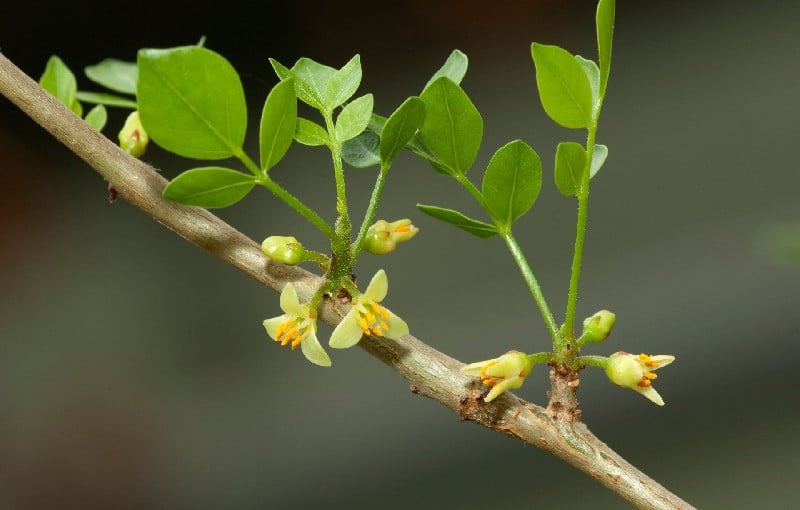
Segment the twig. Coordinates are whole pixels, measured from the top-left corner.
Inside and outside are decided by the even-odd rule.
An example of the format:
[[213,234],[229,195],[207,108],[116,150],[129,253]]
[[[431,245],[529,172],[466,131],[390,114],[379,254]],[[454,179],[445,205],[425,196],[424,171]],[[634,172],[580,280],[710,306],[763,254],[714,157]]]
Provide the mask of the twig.
[[[482,391],[474,379],[459,373],[462,363],[436,350],[409,334],[396,341],[390,341],[366,337],[358,344],[408,380],[412,392],[437,400],[463,418],[544,449],[586,473],[639,509],[659,510],[692,509],[688,504],[627,462],[591,433],[585,425],[563,414],[535,405],[507,393],[488,404],[481,399]],[[204,209],[182,206],[162,198],[161,193],[166,181],[150,166],[126,154],[108,139],[90,127],[47,93],[0,53],[0,92],[103,176],[120,196],[149,215],[158,222],[278,292],[287,282],[293,282],[301,299],[309,299],[321,282],[321,278],[302,269],[271,262],[262,253],[258,244]],[[348,304],[329,299],[320,309],[320,319],[333,326],[345,315]]]

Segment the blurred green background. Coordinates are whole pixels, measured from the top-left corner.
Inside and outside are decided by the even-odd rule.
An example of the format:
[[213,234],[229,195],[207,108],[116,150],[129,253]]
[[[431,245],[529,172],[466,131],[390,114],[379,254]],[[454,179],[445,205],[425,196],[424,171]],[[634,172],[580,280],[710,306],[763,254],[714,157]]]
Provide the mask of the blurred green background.
[[[277,295],[179,238],[122,201],[109,205],[104,181],[4,99],[0,103],[0,160],[4,192],[0,207],[0,509],[40,509],[489,508],[626,508],[626,504],[589,478],[538,450],[464,422],[435,402],[412,395],[403,379],[359,349],[332,352],[335,367],[323,370],[269,340],[259,322],[279,313]],[[800,173],[797,162],[800,4],[793,1],[634,2],[619,1],[612,72],[598,139],[610,147],[609,161],[593,183],[579,319],[605,307],[617,312],[617,326],[606,344],[586,351],[605,355],[616,350],[674,354],[678,361],[661,372],[657,387],[668,404],[660,409],[631,391],[615,388],[596,369],[583,372],[580,394],[586,423],[597,435],[638,467],[701,509],[791,508],[796,500],[796,461],[800,448],[795,360],[800,354],[800,267],[774,264],[763,245],[764,231],[800,219]],[[360,52],[365,75],[361,90],[375,92],[377,112],[387,114],[407,96],[417,93],[454,47],[468,54],[471,66],[463,85],[484,116],[486,137],[471,176],[476,182],[496,147],[520,137],[540,152],[546,172],[541,199],[515,229],[553,309],[563,315],[574,234],[575,202],[558,195],[551,178],[555,144],[584,137],[550,122],[537,100],[530,42],[553,43],[594,59],[594,2],[543,0],[521,4],[417,1],[387,3],[353,1],[322,6],[294,3],[245,7],[237,2],[84,3],[79,6],[29,2],[0,20],[0,48],[28,74],[38,78],[49,55],[56,52],[76,71],[107,57],[133,60],[138,47],[164,47],[193,43],[202,35],[242,73],[255,120],[274,78],[267,57],[290,64],[301,55],[338,67]],[[364,257],[357,273],[362,282],[384,266],[391,282],[388,306],[409,321],[413,335],[464,362],[485,359],[515,347],[531,351],[547,349],[547,332],[509,255],[497,239],[482,241],[417,213],[416,202],[453,207],[481,217],[466,192],[419,160],[404,154],[391,172],[379,218],[411,217],[422,231],[391,258]],[[292,234],[316,249],[326,249],[321,235],[263,190],[219,215],[253,238]],[[294,146],[272,175],[330,219],[333,213],[332,173],[325,151]],[[356,217],[365,209],[375,171],[350,169],[349,193]],[[170,178],[194,164],[152,146],[144,158]],[[538,367],[518,395],[545,404],[547,371]],[[125,116],[112,114],[107,132],[114,136]],[[81,74],[81,88],[93,89]]]

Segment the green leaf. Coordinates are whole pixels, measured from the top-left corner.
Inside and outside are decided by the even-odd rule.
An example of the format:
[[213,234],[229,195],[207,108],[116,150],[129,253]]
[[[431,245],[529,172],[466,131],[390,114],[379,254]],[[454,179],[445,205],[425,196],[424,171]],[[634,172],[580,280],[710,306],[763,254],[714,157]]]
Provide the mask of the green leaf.
[[91,109],[86,115],[84,120],[91,126],[98,131],[102,131],[107,121],[107,113],[106,109],[102,104],[98,104]]
[[372,94],[367,94],[358,98],[346,105],[338,115],[334,129],[336,138],[340,142],[344,142],[355,137],[364,131],[367,127],[371,118],[373,106],[373,98]]
[[536,79],[541,101],[545,111],[556,123],[568,128],[581,128],[590,126],[593,121],[593,96],[590,81],[580,62],[569,52],[557,46],[545,45],[533,43],[532,48],[532,54],[536,68]]
[[613,34],[615,18],[615,0],[600,0],[598,4],[596,15],[597,38],[600,67],[600,96],[604,97],[610,70]]
[[455,49],[448,57],[446,61],[440,69],[436,71],[436,72],[425,85],[426,90],[434,81],[443,76],[450,78],[455,84],[460,84],[467,71],[468,65],[468,58],[464,53],[457,49]]
[[60,102],[66,106],[77,115],[82,115],[82,108],[77,99],[77,85],[75,77],[72,72],[58,56],[54,55],[48,59],[45,70],[39,80],[39,85],[50,93]]
[[290,70],[274,59],[269,59],[272,66],[278,76],[283,80],[291,76],[295,77],[294,84],[297,98],[316,109],[322,111],[326,109],[325,102],[326,92],[328,83],[337,70],[331,67],[320,64],[310,59],[304,57],[299,59]]
[[94,104],[100,104],[110,106],[120,107],[133,109],[137,109],[137,103],[133,100],[123,97],[105,93],[88,92],[79,90],[77,93],[77,99],[83,102]]
[[137,86],[138,72],[137,64],[133,62],[127,62],[115,59],[105,59],[99,63],[91,66],[87,66],[84,71],[87,77],[94,82],[107,88],[120,93],[135,95]]
[[600,102],[599,79],[599,69],[597,65],[594,61],[584,58],[576,54],[575,58],[578,62],[582,66],[591,86],[593,102],[592,101],[593,109],[594,110]]
[[295,127],[294,138],[297,142],[307,146],[318,146],[327,145],[329,142],[329,137],[327,131],[321,126],[310,120],[302,118],[297,118]]
[[266,171],[275,166],[283,157],[288,150],[294,137],[297,118],[297,100],[293,80],[292,78],[279,82],[270,92],[263,107],[260,125],[259,143],[261,168]]
[[168,183],[163,192],[163,197],[182,204],[210,208],[218,208],[230,206],[244,198],[256,184],[256,178],[252,175],[221,167],[211,166],[192,169],[184,172]]
[[577,196],[581,194],[583,179],[583,174],[586,168],[587,154],[584,148],[581,144],[574,142],[562,142],[557,147],[555,162],[555,181],[558,189],[564,196]]
[[386,164],[390,163],[397,155],[412,139],[421,125],[425,117],[425,105],[419,97],[408,97],[390,116],[386,121],[382,131],[380,142],[380,159]]
[[498,232],[495,226],[470,218],[459,212],[454,210],[433,206],[417,204],[418,209],[422,212],[439,220],[449,223],[470,233],[480,238],[489,238],[497,234]]
[[483,131],[483,122],[480,114],[463,90],[448,77],[439,77],[419,96],[425,106],[426,113],[425,118],[419,130],[420,137],[425,146],[436,158],[442,167],[450,174],[465,174],[476,158],[481,142]]
[[326,85],[325,90],[324,102],[326,107],[331,110],[341,105],[354,95],[360,84],[362,76],[362,70],[359,55],[355,55],[348,63],[332,75]]
[[488,209],[488,213],[502,225],[509,226],[532,207],[536,200],[541,189],[542,175],[541,161],[537,153],[523,141],[515,140],[498,149],[490,161],[483,178],[482,189]]
[[367,129],[357,136],[345,142],[342,147],[341,153],[343,161],[356,168],[365,168],[380,164],[381,160],[379,150],[381,139],[379,135],[370,129]]
[[197,46],[188,46],[170,49],[145,49],[138,52],[139,75],[137,95],[141,120],[151,138],[165,149],[183,156],[201,159],[223,159],[240,152],[244,140],[247,121],[247,111],[242,84],[235,70],[227,60],[213,51]]
[[607,158],[608,154],[608,150],[607,146],[600,144],[596,144],[594,148],[591,167],[590,172],[590,178],[593,178],[603,165]]

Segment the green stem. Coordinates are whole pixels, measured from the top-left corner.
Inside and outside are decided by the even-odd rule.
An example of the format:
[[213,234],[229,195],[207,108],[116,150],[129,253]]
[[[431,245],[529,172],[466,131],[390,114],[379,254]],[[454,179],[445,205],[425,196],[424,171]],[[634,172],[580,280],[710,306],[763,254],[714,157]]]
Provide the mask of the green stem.
[[578,364],[589,366],[593,366],[605,369],[608,363],[609,358],[604,356],[587,355],[585,356],[579,356],[576,360]]
[[315,251],[306,249],[304,252],[304,261],[309,261],[318,263],[325,272],[330,268],[330,258],[324,254],[320,252]]
[[520,247],[510,231],[501,234],[512,256],[516,262],[539,308],[545,323],[552,337],[555,346],[559,338],[558,327],[554,317],[549,308],[538,283]]
[[481,192],[464,174],[458,174],[454,176],[459,183],[470,193],[481,206],[484,210],[488,212],[488,207],[485,198]]
[[377,207],[388,172],[389,167],[382,164],[374,186],[368,207],[356,240],[352,246],[352,259],[354,264],[360,252],[369,227],[373,223]]
[[336,203],[337,219],[335,229],[335,235],[332,241],[332,247],[335,257],[331,270],[334,274],[332,278],[336,279],[352,271],[352,258],[350,252],[350,241],[352,233],[352,227],[349,216],[346,193],[346,186],[341,151],[342,143],[336,138],[335,127],[331,112],[322,112],[330,140],[330,146],[334,169],[336,192],[337,198]]
[[596,123],[589,127],[587,143],[587,165],[583,174],[580,192],[578,196],[578,213],[575,244],[571,273],[565,318],[562,334],[562,340],[574,337],[573,324],[576,311],[579,285],[587,222],[588,212],[589,183],[591,166],[595,145],[597,127]]
[[540,352],[536,353],[527,355],[528,358],[532,365],[544,363],[548,363],[553,361],[553,352]]

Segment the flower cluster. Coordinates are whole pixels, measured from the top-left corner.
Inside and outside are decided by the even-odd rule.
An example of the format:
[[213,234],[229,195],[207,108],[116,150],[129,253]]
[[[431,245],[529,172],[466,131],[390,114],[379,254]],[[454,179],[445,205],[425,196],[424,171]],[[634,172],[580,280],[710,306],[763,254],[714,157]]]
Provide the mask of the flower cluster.
[[[384,271],[379,270],[369,284],[365,292],[354,299],[350,310],[334,330],[329,343],[333,348],[346,348],[357,344],[363,335],[371,335],[395,340],[409,332],[407,323],[380,304],[388,293],[388,280]],[[318,340],[316,334],[316,313],[308,306],[300,303],[294,286],[290,283],[284,287],[280,297],[280,306],[285,313],[277,317],[265,320],[263,324],[269,336],[282,345],[291,345],[292,350],[299,345],[303,353],[309,361],[321,366],[331,366],[331,360]]]

